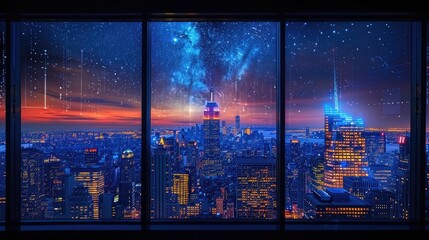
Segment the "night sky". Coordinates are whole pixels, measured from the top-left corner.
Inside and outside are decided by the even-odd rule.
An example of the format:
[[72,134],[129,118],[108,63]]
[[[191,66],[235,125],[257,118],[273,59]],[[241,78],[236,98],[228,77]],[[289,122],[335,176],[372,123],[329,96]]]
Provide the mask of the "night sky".
[[[215,99],[220,107],[221,119],[232,125],[235,115],[240,115],[243,126],[275,126],[276,85],[278,80],[278,23],[272,22],[151,22],[150,27],[150,65],[152,126],[188,126],[201,123],[204,105],[209,96],[210,89],[215,90]],[[106,128],[134,127],[140,125],[141,91],[141,23],[118,22],[114,23],[50,22],[22,23],[21,47],[22,101],[23,129],[30,128],[69,126],[74,129],[76,123],[83,128],[92,128],[98,126]],[[409,127],[410,75],[410,23],[402,22],[307,22],[293,22],[286,25],[286,128],[323,127],[323,110],[326,105],[333,105],[333,49],[335,49],[337,79],[339,87],[341,110],[355,117],[363,118],[366,127]],[[44,76],[46,66],[46,107],[44,99]]]
[[276,85],[278,77],[277,71],[278,63],[277,57],[278,47],[278,24],[273,22],[155,22],[150,25],[151,56],[152,112],[151,118],[153,126],[189,126],[202,123],[205,102],[209,97],[210,89],[214,89],[216,101],[219,105],[222,120],[226,121],[227,125],[233,125],[235,116],[240,114],[242,125],[247,126],[264,126],[275,127]]
[[333,106],[333,51],[335,51],[336,70],[341,110],[355,118],[362,118],[366,127],[410,127],[410,107],[411,55],[411,24],[404,22],[322,22],[296,22],[286,24],[286,79],[287,95],[286,128],[317,127],[323,127],[323,113],[325,105]]
[[[141,50],[141,22],[93,22],[89,23],[81,22],[32,22],[22,24],[21,45],[21,94],[23,129],[44,128],[58,129],[58,127],[76,129],[76,124],[82,129],[92,129],[98,127],[111,129],[122,128],[134,128],[140,126],[141,112],[141,67],[142,63]],[[45,102],[45,68],[46,70],[46,105]]]

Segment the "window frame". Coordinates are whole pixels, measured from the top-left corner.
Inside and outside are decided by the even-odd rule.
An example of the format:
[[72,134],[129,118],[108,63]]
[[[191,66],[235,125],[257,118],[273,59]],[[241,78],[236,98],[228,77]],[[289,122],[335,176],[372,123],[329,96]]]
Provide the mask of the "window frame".
[[[15,69],[20,69],[19,28],[20,21],[138,21],[142,23],[142,103],[141,114],[142,146],[141,171],[146,180],[142,192],[142,214],[139,223],[139,230],[124,228],[128,225],[137,225],[121,221],[91,221],[78,223],[69,221],[20,221],[20,201],[6,201],[5,232],[0,232],[0,236],[5,233],[33,231],[48,232],[52,230],[62,230],[78,236],[74,230],[81,229],[85,231],[91,229],[104,230],[130,230],[131,234],[153,234],[158,237],[166,235],[156,230],[170,230],[171,236],[193,236],[193,234],[183,231],[177,235],[176,230],[196,230],[204,233],[208,230],[214,230],[213,238],[221,236],[226,226],[233,225],[233,230],[249,230],[254,226],[267,225],[262,230],[285,233],[285,237],[292,232],[302,233],[310,229],[316,231],[337,230],[331,235],[335,236],[335,232],[345,230],[416,230],[423,231],[428,229],[428,220],[424,217],[425,201],[424,187],[425,179],[425,132],[416,130],[426,128],[426,91],[420,91],[426,88],[426,28],[428,17],[422,13],[418,14],[364,13],[337,13],[330,16],[328,12],[312,13],[290,13],[283,11],[265,14],[215,13],[159,13],[150,10],[143,13],[133,14],[102,14],[98,13],[76,14],[50,14],[42,16],[38,14],[6,14],[4,18],[0,17],[0,21],[6,22],[6,53],[8,57],[6,61],[6,147],[6,199],[21,199],[20,161],[12,161],[20,158],[21,125],[20,118],[20,72]],[[150,142],[144,140],[150,139],[150,91],[151,87],[150,76],[150,46],[148,29],[151,21],[245,21],[262,21],[269,19],[279,24],[278,53],[279,65],[277,98],[277,142],[278,146],[277,165],[278,199],[278,217],[272,224],[265,220],[247,221],[228,220],[175,222],[167,220],[153,222],[150,218],[150,161],[143,161],[144,157],[150,160]],[[359,222],[329,221],[308,221],[286,220],[284,216],[285,182],[285,139],[284,135],[285,129],[285,87],[286,83],[285,68],[286,22],[295,21],[378,21],[406,21],[412,23],[411,106],[411,163],[410,168],[411,200],[411,219],[405,222],[394,221],[390,222],[371,221]],[[60,226],[66,226],[73,223],[73,230]],[[251,237],[265,237],[258,233]],[[112,226],[119,225],[119,229]],[[100,224],[101,229],[96,228]]]

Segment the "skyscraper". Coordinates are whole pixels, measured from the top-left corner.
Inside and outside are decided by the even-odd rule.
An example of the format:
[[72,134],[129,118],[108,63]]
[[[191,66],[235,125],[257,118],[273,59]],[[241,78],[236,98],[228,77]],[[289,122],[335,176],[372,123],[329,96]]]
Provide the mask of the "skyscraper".
[[167,196],[169,184],[168,179],[169,172],[167,151],[161,143],[154,151],[151,161],[152,161],[151,174],[151,189],[152,187],[151,194],[151,217],[159,219],[167,218],[167,214],[168,200]]
[[235,118],[235,129],[236,133],[239,133],[240,131],[241,126],[240,125],[240,117],[238,114]]
[[207,101],[204,112],[203,121],[204,151],[204,155],[201,166],[200,175],[201,177],[210,178],[214,178],[221,177],[223,173],[220,156],[220,113],[218,105],[214,100],[214,94],[212,90],[210,93],[210,101]]
[[410,142],[408,136],[401,136],[398,141],[399,143],[399,155],[396,172],[396,217],[400,219],[409,219],[410,197],[409,198],[410,182]]
[[96,148],[85,148],[84,152],[85,162],[86,165],[90,165],[97,164],[99,160],[98,157],[98,149]]
[[22,219],[39,219],[43,217],[43,215],[41,203],[44,197],[43,180],[43,152],[39,150],[32,148],[25,148],[21,150],[22,165],[21,166],[21,178],[22,176],[21,184],[22,188],[21,195],[21,203]]
[[99,219],[99,196],[104,193],[104,176],[102,170],[102,165],[89,165],[91,166],[79,167],[73,169],[74,177],[76,184],[82,183],[84,187],[88,189],[89,194],[92,196],[93,208],[93,215],[94,219]]
[[365,142],[366,146],[366,150],[368,162],[369,165],[374,165],[379,163],[377,161],[380,154],[386,153],[386,136],[384,132],[370,132],[366,131],[364,134]]
[[131,209],[136,206],[134,204],[134,196],[135,174],[135,166],[134,153],[129,148],[122,153],[120,164],[120,169],[119,192],[119,204],[123,205],[126,209],[127,208]]
[[365,139],[363,135],[365,130],[363,120],[359,118],[355,119],[340,111],[339,106],[337,83],[335,67],[335,50],[334,53],[334,108],[327,106],[325,109],[325,119],[324,123],[325,139],[325,149],[324,154],[325,158],[324,169],[324,186],[330,188],[343,188],[343,177],[348,176],[368,176],[367,170],[368,164],[366,157]]
[[61,168],[61,160],[58,158],[54,156],[50,156],[49,158],[44,160],[44,175],[43,173],[44,181],[44,189],[46,197],[53,197],[53,187],[57,182],[61,182],[62,180],[63,172]]
[[271,219],[276,218],[276,169],[276,159],[267,159],[260,157],[256,158],[240,158],[236,160],[237,168],[236,173],[237,177],[236,218],[258,218]]

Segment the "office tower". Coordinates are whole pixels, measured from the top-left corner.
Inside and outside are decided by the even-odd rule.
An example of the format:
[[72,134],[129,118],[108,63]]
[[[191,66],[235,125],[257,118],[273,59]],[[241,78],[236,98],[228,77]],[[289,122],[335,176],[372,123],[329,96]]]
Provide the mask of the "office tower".
[[61,160],[58,158],[54,156],[50,156],[50,158],[44,160],[44,172],[43,176],[44,180],[44,192],[46,197],[53,197],[54,193],[53,195],[54,185],[55,185],[62,182],[63,170],[62,172],[61,165]]
[[367,170],[368,164],[366,158],[365,138],[363,134],[365,130],[363,120],[361,119],[354,119],[339,110],[339,105],[337,83],[335,67],[335,54],[334,56],[334,108],[327,106],[325,109],[324,129],[325,133],[325,150],[324,154],[325,158],[324,171],[324,186],[328,188],[343,188],[343,177],[348,176],[368,176]]
[[277,210],[276,201],[276,160],[259,157],[257,158],[238,158],[236,161],[237,188],[236,193],[236,218],[258,218],[271,219],[276,218],[276,208]]
[[367,197],[365,199],[371,206],[371,217],[374,219],[392,219],[394,216],[395,199],[395,195],[394,193],[390,191],[385,189],[380,189],[382,190],[375,190],[371,191]]
[[204,111],[203,123],[204,143],[204,156],[202,160],[201,168],[200,172],[200,176],[204,178],[217,178],[223,176],[223,171],[221,163],[220,150],[220,113],[218,105],[214,100],[214,94],[212,90],[209,95],[211,96],[210,101],[207,101]]
[[388,188],[388,186],[389,182],[392,177],[392,167],[387,165],[371,165],[370,167],[369,176],[373,178],[379,182],[381,187],[384,188]]
[[76,184],[82,183],[84,187],[88,189],[89,194],[92,196],[93,208],[93,215],[94,219],[99,219],[99,196],[104,193],[104,176],[102,170],[102,165],[89,165],[91,166],[78,167],[73,169],[74,179]]
[[371,165],[379,164],[378,159],[379,155],[382,154],[386,153],[386,136],[384,132],[370,132],[366,131],[363,135],[365,139],[366,149],[368,164]]
[[308,138],[310,138],[310,128],[308,127],[306,127],[305,133],[305,137]]
[[111,193],[103,193],[105,194],[101,194],[99,198],[99,219],[104,220],[108,220],[113,218],[113,207],[114,195]]
[[124,151],[121,156],[120,167],[119,194],[119,204],[123,205],[126,208],[133,209],[131,208],[135,207],[134,200],[134,196],[135,174],[135,165],[134,154],[131,150],[128,149]]
[[337,220],[354,219],[368,219],[370,216],[370,204],[365,201],[358,198],[350,194],[342,188],[326,188],[326,190],[317,190],[306,194],[305,205],[304,209],[306,218],[313,219],[333,219]]
[[152,184],[151,185],[152,190],[151,191],[151,208],[151,214],[153,218],[159,218],[163,219],[168,217],[168,209],[169,201],[168,196],[170,185],[169,175],[172,173],[169,170],[169,160],[168,162],[169,155],[167,151],[162,144],[159,144],[152,155],[151,180]]
[[75,188],[70,196],[70,216],[72,220],[87,220],[94,219],[93,199],[87,188],[81,183],[77,183]]
[[98,157],[98,149],[96,148],[85,148],[84,152],[85,164],[86,165],[92,165],[97,164],[99,160]]
[[184,174],[174,173],[173,175],[173,179],[172,194],[176,194],[177,196],[178,204],[183,205],[187,205],[189,201],[190,188],[189,175],[190,174]]
[[240,122],[240,117],[238,114],[235,118],[235,133],[237,134],[239,133],[241,129]]
[[371,193],[371,191],[377,190],[381,190],[380,184],[378,181],[373,178],[369,177],[362,177],[346,176],[348,177],[344,177],[343,184],[343,188],[351,194],[363,200]]
[[21,167],[21,185],[22,189],[21,194],[21,214],[23,219],[39,219],[43,217],[42,206],[41,204],[44,197],[43,180],[43,152],[39,150],[32,148],[25,148],[21,150],[21,160],[22,158]]
[[396,172],[396,217],[399,219],[409,219],[410,197],[409,198],[410,190],[410,145],[410,140],[409,136],[400,136],[399,139],[399,155]]

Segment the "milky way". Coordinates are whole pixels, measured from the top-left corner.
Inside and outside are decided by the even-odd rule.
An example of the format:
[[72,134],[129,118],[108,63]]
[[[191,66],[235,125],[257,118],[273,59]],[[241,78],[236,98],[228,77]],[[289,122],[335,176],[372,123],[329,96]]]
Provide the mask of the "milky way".
[[157,125],[191,125],[202,121],[203,108],[211,89],[215,91],[215,99],[219,104],[221,112],[221,119],[227,121],[227,124],[232,124],[236,115],[240,115],[243,122],[248,125],[256,125],[275,126],[275,114],[277,74],[278,28],[277,23],[269,22],[159,22],[150,24],[151,38],[152,124]]

